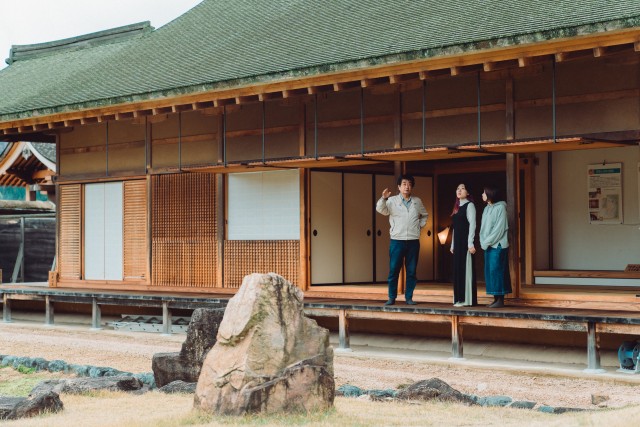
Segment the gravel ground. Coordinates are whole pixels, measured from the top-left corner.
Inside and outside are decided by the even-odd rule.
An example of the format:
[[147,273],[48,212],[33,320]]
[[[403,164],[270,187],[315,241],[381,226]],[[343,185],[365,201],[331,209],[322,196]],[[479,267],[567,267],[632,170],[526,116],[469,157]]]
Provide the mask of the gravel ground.
[[[347,355],[337,354],[334,361],[336,385],[349,384],[368,389],[396,388],[401,385],[434,377],[438,377],[460,391],[481,396],[506,395],[518,400],[528,400],[555,406],[594,408],[591,395],[605,396],[608,400],[599,406],[618,407],[629,405],[640,405],[640,384],[606,378],[598,379],[589,379],[549,375],[518,373],[434,363],[428,361],[391,359],[380,357],[367,357],[352,353]],[[150,372],[153,353],[179,351],[185,335],[164,336],[159,334],[105,330],[91,331],[81,327],[48,327],[25,324],[0,324],[0,354],[44,358],[48,360],[60,359],[70,363],[104,366],[132,372]]]

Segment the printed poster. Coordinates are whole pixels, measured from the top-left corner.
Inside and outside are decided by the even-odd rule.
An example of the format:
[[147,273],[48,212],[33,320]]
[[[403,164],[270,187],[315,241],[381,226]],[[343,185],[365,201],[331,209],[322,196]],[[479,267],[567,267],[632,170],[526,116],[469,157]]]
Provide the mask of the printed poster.
[[623,222],[622,197],[622,163],[611,163],[607,164],[588,165],[588,207],[590,222],[592,224],[620,224]]

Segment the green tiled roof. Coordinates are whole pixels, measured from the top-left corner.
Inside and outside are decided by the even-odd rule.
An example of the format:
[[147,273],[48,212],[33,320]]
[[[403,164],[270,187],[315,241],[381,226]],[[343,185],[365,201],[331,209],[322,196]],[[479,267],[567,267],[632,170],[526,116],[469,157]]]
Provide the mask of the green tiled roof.
[[85,37],[81,47],[44,50],[35,55],[15,55],[14,62],[0,72],[0,121],[178,95],[298,76],[307,76],[328,72],[485,49],[636,27],[640,27],[640,0],[286,0],[205,0],[200,4],[172,22],[156,30],[143,32],[133,37],[107,39],[92,43]]

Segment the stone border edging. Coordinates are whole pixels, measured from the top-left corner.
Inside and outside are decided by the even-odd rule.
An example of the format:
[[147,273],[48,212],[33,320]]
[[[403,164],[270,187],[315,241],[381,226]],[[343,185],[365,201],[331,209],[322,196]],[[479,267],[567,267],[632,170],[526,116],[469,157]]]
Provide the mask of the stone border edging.
[[0,367],[9,366],[17,370],[21,366],[35,369],[37,373],[38,371],[59,372],[73,374],[82,377],[98,378],[101,377],[126,376],[132,376],[140,381],[151,389],[155,389],[156,385],[153,373],[140,373],[136,374],[122,371],[108,367],[101,367],[89,365],[69,364],[61,360],[55,360],[49,361],[43,358],[35,358],[19,356],[5,355],[0,355]]

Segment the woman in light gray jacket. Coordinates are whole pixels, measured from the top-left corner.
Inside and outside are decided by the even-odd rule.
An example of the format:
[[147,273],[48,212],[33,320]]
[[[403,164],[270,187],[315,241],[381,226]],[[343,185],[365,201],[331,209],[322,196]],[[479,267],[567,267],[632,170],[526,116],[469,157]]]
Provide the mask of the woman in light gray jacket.
[[485,266],[484,270],[487,295],[494,295],[494,301],[487,307],[494,308],[504,307],[504,296],[512,291],[507,269],[508,239],[508,227],[506,203],[499,200],[499,191],[495,188],[485,186],[482,198],[487,204],[483,212],[479,236],[480,244],[485,253]]

